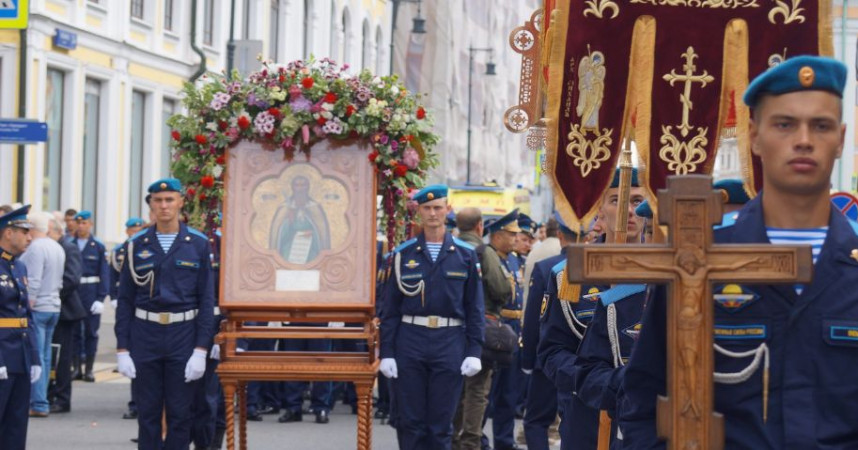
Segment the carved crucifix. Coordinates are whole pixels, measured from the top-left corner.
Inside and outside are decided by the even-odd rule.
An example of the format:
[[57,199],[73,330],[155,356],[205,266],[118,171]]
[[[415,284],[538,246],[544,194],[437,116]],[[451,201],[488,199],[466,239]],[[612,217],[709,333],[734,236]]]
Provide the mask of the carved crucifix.
[[570,246],[567,251],[568,258],[567,271],[570,283],[626,283],[637,282],[669,285],[667,309],[667,397],[658,400],[657,423],[659,436],[667,439],[671,449],[723,448],[724,440],[723,416],[714,411],[713,386],[714,357],[713,344],[713,324],[714,306],[711,300],[711,283],[716,282],[745,283],[775,283],[810,282],[812,263],[810,247],[763,245],[714,245],[711,228],[721,222],[721,198],[711,187],[711,177],[699,175],[669,177],[666,190],[658,191],[659,223],[669,227],[668,243],[663,245],[632,245]]

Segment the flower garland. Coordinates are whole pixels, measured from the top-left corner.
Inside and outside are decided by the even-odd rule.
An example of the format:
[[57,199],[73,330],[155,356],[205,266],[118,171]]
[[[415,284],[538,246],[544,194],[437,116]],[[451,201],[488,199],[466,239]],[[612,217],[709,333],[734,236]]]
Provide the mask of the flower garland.
[[224,192],[225,150],[243,139],[259,142],[271,150],[281,149],[286,159],[291,161],[299,150],[309,158],[312,145],[322,139],[367,139],[373,150],[366,157],[376,166],[379,193],[382,197],[382,223],[385,227],[390,245],[403,240],[406,224],[412,217],[403,198],[409,191],[422,187],[428,170],[436,166],[439,160],[432,149],[439,139],[432,131],[432,122],[419,97],[408,92],[395,76],[378,77],[365,70],[355,76],[347,74],[348,66],[339,66],[331,59],[311,60],[277,66],[265,61],[262,69],[240,82],[235,74],[231,79],[221,76],[206,76],[199,86],[186,82],[183,102],[188,113],[171,116],[173,159],[170,170],[186,185],[185,201],[189,225],[212,232],[219,224],[218,213],[221,208]]

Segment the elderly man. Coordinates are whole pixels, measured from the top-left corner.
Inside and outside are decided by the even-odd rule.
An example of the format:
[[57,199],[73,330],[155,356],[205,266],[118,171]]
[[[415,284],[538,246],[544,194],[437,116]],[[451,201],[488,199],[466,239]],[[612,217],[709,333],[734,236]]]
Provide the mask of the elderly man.
[[62,286],[65,253],[55,239],[63,233],[58,230],[50,213],[38,212],[29,216],[33,227],[30,232],[32,241],[27,249],[20,257],[20,261],[26,265],[28,273],[27,289],[36,333],[37,348],[43,370],[41,376],[32,387],[31,394],[30,417],[47,417],[49,412],[49,403],[47,397],[48,380],[51,366],[52,346],[52,336],[59,319],[60,307],[60,290]]

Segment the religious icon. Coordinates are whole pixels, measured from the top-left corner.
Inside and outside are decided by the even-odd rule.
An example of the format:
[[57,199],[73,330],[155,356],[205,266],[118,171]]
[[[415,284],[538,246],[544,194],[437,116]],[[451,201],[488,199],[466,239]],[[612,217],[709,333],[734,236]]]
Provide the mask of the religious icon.
[[278,251],[282,258],[291,263],[304,264],[316,258],[321,250],[330,249],[330,235],[326,213],[319,203],[310,196],[309,180],[303,176],[297,176],[291,180],[292,195],[286,198],[286,202],[278,208],[273,220],[270,236],[270,248]]

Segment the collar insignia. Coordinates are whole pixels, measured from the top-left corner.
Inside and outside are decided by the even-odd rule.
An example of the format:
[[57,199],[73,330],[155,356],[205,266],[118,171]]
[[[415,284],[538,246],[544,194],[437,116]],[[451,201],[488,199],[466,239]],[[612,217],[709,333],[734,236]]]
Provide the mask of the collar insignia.
[[3,251],[4,252],[0,253],[0,257],[5,260],[10,261],[13,259],[13,255],[10,254],[10,253]]

